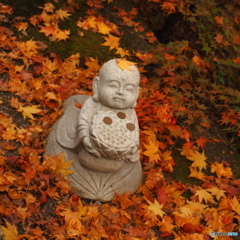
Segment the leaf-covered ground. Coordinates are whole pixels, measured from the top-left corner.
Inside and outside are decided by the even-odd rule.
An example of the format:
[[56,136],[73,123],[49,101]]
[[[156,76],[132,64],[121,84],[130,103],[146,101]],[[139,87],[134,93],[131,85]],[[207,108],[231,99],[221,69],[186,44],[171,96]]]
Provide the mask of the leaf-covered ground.
[[[176,13],[181,15],[189,28],[196,33],[194,39],[177,39],[160,44],[152,33],[139,20],[138,9],[128,5],[120,7],[115,0],[111,1],[91,0],[85,1],[77,0],[33,1],[31,8],[21,5],[22,1],[6,1],[0,2],[0,182],[0,223],[5,240],[27,239],[32,240],[56,239],[109,240],[122,239],[126,240],[171,239],[184,240],[239,239],[239,236],[210,236],[211,232],[240,232],[240,183],[239,174],[240,104],[239,54],[240,48],[240,8],[237,2],[202,0],[196,5],[192,0],[148,1],[146,12],[151,12],[151,6],[166,17]],[[64,100],[74,94],[91,94],[91,83],[103,62],[114,57],[123,58],[137,62],[142,75],[141,82],[141,90],[136,110],[138,115],[140,128],[141,157],[144,179],[137,193],[118,195],[110,202],[102,204],[81,198],[72,194],[67,179],[69,162],[65,162],[63,156],[42,157],[48,134],[54,121],[62,114],[61,109]],[[180,181],[179,170],[188,175],[189,182]],[[218,153],[213,154],[209,145],[226,147],[218,147]],[[145,43],[153,46],[140,49]],[[221,134],[212,134],[215,128]]]

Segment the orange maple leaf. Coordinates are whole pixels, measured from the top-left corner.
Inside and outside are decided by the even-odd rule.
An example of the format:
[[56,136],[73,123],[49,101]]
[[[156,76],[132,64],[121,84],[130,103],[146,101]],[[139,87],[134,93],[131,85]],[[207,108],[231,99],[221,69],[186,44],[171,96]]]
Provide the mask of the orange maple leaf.
[[105,38],[106,42],[100,45],[107,46],[111,47],[110,48],[110,50],[111,50],[115,48],[117,49],[119,46],[119,41],[121,37],[114,37],[113,35],[109,34],[108,37],[104,37],[104,40]]
[[216,37],[213,38],[215,39],[217,43],[222,44],[223,42],[223,35],[221,34],[217,34]]
[[96,59],[89,57],[86,62],[85,65],[88,66],[88,70],[87,68],[88,71],[97,72],[100,70],[100,66],[97,59]]
[[134,71],[133,70],[130,66],[133,66],[135,63],[136,65],[136,63],[126,60],[126,58],[123,58],[115,60],[117,61],[117,65],[122,69],[124,70],[125,69],[130,71]]
[[43,27],[45,26],[40,26],[40,31],[38,32],[41,32],[45,34],[45,36],[54,35],[56,30],[57,29],[51,26]]
[[161,5],[162,9],[163,9],[167,11],[168,13],[169,14],[170,14],[176,11],[175,8],[174,4],[169,2],[165,2]]
[[53,172],[57,174],[57,173],[61,173],[65,176],[70,174],[74,172],[70,170],[68,170],[70,167],[73,161],[73,160],[66,162],[65,163],[65,158],[64,154],[58,154],[60,155],[52,156],[48,156],[46,155],[43,163],[40,167],[41,170],[46,169]]
[[17,31],[25,31],[27,29],[28,25],[28,23],[24,22],[20,22],[13,25],[19,30]]

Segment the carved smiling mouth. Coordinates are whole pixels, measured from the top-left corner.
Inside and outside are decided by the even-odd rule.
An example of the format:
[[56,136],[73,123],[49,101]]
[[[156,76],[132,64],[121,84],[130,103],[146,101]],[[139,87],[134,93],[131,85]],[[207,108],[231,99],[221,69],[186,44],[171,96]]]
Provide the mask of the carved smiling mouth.
[[121,102],[125,100],[123,98],[115,97],[114,96],[114,100],[118,102]]

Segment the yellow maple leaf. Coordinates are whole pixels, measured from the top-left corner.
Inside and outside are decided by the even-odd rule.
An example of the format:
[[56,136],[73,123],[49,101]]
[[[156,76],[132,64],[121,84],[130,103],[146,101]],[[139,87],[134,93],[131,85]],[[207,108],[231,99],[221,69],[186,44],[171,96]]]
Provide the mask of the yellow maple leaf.
[[60,7],[60,9],[56,11],[56,14],[63,20],[65,18],[67,18],[72,15],[67,12],[68,11],[62,10]]
[[112,29],[107,25],[103,22],[100,22],[97,24],[99,33],[104,34],[109,34],[110,33]]
[[189,152],[190,156],[186,156],[187,159],[193,161],[193,165],[192,163],[191,167],[198,167],[200,170],[200,172],[203,168],[206,169],[206,157],[204,153],[205,152],[201,153],[196,150],[190,150]]
[[116,37],[110,34],[109,33],[108,37],[104,37],[104,39],[107,41],[101,45],[105,46],[109,46],[111,51],[113,49],[116,48],[116,50],[119,46],[119,43],[120,37]]
[[216,174],[219,178],[223,177],[228,178],[232,178],[233,174],[231,168],[229,167],[225,167],[223,163],[224,162],[220,163],[215,162],[211,164],[211,173],[216,173]]
[[230,199],[230,206],[231,206],[233,211],[234,211],[238,214],[240,215],[240,204],[237,198],[236,197],[235,195],[233,199]]
[[162,216],[166,213],[162,210],[163,204],[159,204],[159,203],[155,198],[153,203],[149,201],[146,199],[145,199],[149,205],[147,208],[152,211],[155,215],[160,215],[158,216],[164,217]]
[[70,30],[62,30],[58,29],[54,35],[54,36],[58,41],[63,40],[67,40],[65,39],[69,38]]
[[53,4],[51,3],[46,3],[45,2],[44,7],[38,7],[41,8],[47,12],[53,12],[55,8]]
[[225,196],[225,192],[227,192],[216,187],[210,187],[212,188],[208,188],[207,191],[211,192],[212,195],[215,195],[217,200],[221,199],[220,198]]
[[18,234],[17,229],[15,225],[11,225],[10,223],[6,222],[7,227],[1,226],[1,227],[4,237],[5,240],[17,240],[23,237],[19,235]]
[[134,70],[129,66],[132,66],[136,63],[126,60],[126,58],[122,58],[120,59],[115,60],[117,61],[117,64],[121,69],[125,70],[124,69],[132,71]]
[[128,56],[130,55],[128,50],[124,49],[120,47],[118,48],[117,49],[116,54],[119,54],[121,57]]
[[52,72],[58,68],[58,62],[56,58],[52,61],[50,59],[46,58],[46,60],[42,62],[43,66],[49,71]]
[[64,154],[61,154],[59,157],[59,162],[55,170],[54,169],[54,173],[61,173],[65,176],[70,174],[74,172],[74,171],[69,170],[69,169],[72,164],[73,160],[65,162],[65,158]]
[[211,194],[205,189],[199,189],[201,190],[197,190],[195,194],[195,196],[198,196],[199,200],[199,202],[202,202],[204,200],[206,204],[208,202],[215,203],[215,202]]
[[190,167],[190,172],[191,172],[189,176],[190,177],[196,178],[201,180],[205,180],[205,175],[202,171],[198,171],[196,168]]
[[144,146],[146,149],[147,150],[143,152],[144,155],[149,157],[149,161],[151,162],[155,162],[157,163],[160,159],[160,158],[159,154],[158,149],[159,151],[157,142],[154,142],[149,139],[147,140],[149,140],[149,144],[144,144]]
[[36,106],[32,105],[34,106],[28,106],[22,107],[21,105],[17,111],[21,112],[25,120],[26,116],[27,117],[31,119],[35,119],[34,118],[32,114],[36,114],[42,111],[42,110],[37,108],[39,107],[35,105]]

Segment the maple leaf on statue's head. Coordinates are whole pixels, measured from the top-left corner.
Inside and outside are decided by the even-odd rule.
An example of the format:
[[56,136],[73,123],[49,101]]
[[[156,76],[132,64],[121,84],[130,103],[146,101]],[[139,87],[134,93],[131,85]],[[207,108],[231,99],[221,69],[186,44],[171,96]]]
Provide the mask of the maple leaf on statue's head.
[[132,66],[136,64],[136,63],[126,60],[126,58],[123,58],[115,60],[117,61],[117,65],[122,69],[124,70],[125,69],[131,71],[135,70],[130,67],[131,66]]

